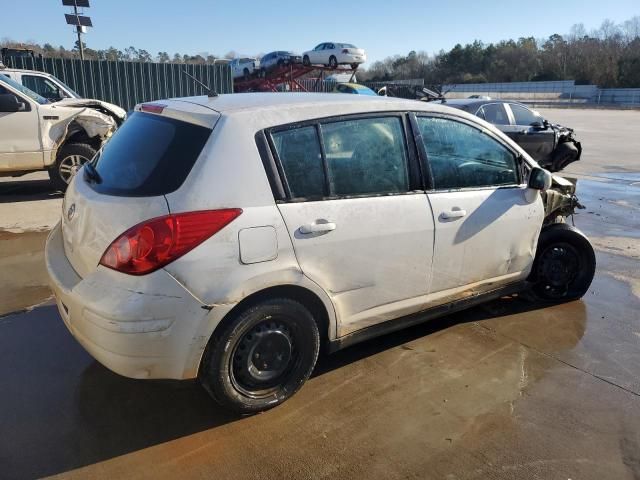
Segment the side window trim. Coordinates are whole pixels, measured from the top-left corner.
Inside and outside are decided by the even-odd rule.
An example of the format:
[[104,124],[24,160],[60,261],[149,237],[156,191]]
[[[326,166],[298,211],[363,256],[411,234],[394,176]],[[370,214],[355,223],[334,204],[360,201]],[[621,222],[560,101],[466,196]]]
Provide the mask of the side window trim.
[[[412,124],[417,135],[414,133],[420,157],[420,162],[428,173],[427,191],[432,192],[459,191],[485,190],[490,189],[521,188],[524,183],[523,166],[524,160],[519,152],[515,151],[511,146],[505,143],[491,131],[466,119],[456,115],[427,112],[412,112]],[[518,178],[518,182],[514,184],[509,184],[493,186],[474,187],[446,188],[438,189],[434,187],[434,181],[427,148],[422,138],[417,122],[419,117],[430,118],[440,118],[461,123],[472,127],[487,135],[512,154],[516,163],[516,171]]]
[[[258,142],[258,134],[263,133],[269,147],[270,153],[276,165],[276,170],[280,178],[284,193],[284,198],[280,199],[276,198],[277,190],[272,189],[277,202],[293,202],[338,200],[348,198],[360,198],[412,194],[423,191],[421,174],[422,168],[416,150],[417,145],[410,130],[407,120],[408,112],[400,111],[383,111],[351,114],[307,120],[267,128],[256,134],[256,142]],[[371,194],[330,196],[328,169],[322,132],[322,124],[327,124],[350,120],[354,120],[381,117],[395,117],[399,119],[401,124],[409,181],[409,190],[405,192]],[[310,199],[293,197],[280,159],[272,137],[272,133],[306,127],[315,126],[321,151],[324,177],[324,186],[325,196],[320,199]],[[261,158],[265,154],[260,151]],[[270,169],[268,175],[274,170]]]

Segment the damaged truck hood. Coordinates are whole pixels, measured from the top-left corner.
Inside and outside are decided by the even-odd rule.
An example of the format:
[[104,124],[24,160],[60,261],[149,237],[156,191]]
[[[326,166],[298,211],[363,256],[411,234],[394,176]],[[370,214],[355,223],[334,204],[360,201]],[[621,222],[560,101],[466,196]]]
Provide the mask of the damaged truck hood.
[[113,104],[93,99],[85,99],[67,98],[51,104],[55,106],[74,107],[86,107],[105,111],[110,115],[118,119],[120,124],[126,118],[126,114],[125,110]]

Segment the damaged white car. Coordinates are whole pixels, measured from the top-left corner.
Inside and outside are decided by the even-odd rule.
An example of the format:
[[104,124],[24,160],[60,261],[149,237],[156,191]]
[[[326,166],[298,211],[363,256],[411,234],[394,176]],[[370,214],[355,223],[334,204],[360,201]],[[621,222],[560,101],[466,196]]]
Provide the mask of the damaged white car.
[[97,156],[72,180],[64,199],[62,219],[47,239],[46,264],[61,317],[72,334],[96,359],[117,373],[134,378],[197,378],[221,405],[246,413],[272,408],[292,396],[312,373],[322,344],[333,350],[515,292],[530,291],[547,302],[575,301],[587,292],[595,272],[595,252],[584,234],[563,221],[578,206],[574,184],[543,170],[522,149],[492,125],[463,111],[423,102],[355,95],[325,94],[251,93],[167,100],[140,105]]
[[37,171],[48,171],[52,184],[56,189],[65,190],[69,182],[82,165],[91,159],[103,144],[126,118],[126,112],[118,106],[96,100],[69,98],[53,103],[36,93],[4,75],[0,75],[0,176],[18,176]]

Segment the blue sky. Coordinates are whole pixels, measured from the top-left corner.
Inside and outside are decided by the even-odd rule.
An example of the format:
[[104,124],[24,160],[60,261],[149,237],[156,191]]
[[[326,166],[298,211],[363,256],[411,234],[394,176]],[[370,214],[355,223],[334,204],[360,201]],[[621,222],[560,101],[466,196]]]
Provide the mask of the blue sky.
[[[85,12],[92,17],[94,26],[85,37],[87,46],[100,49],[112,46],[121,49],[131,46],[145,49],[154,55],[161,51],[195,54],[204,52],[221,55],[233,50],[241,54],[265,53],[273,50],[288,49],[300,52],[312,48],[323,40],[353,43],[367,50],[371,62],[394,54],[404,54],[413,49],[432,53],[478,39],[486,43],[523,36],[546,37],[554,33],[567,33],[573,23],[583,23],[587,30],[598,27],[605,17],[618,23],[640,14],[640,0],[611,0],[607,2],[589,0],[457,1],[398,0],[338,1],[259,1],[151,0],[90,0],[92,7]],[[4,4],[0,10],[2,21],[0,37],[21,41],[29,40],[72,48],[75,38],[72,27],[65,25],[63,13],[68,10],[60,0],[0,0]]]

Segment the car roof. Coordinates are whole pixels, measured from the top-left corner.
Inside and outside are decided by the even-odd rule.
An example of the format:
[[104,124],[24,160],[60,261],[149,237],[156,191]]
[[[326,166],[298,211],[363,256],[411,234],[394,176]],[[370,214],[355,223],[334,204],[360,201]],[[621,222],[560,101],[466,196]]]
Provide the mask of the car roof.
[[513,100],[493,99],[447,99],[443,104],[448,105],[458,108],[465,107],[479,107],[486,104],[493,104],[497,103],[506,104],[504,103],[517,104],[522,105],[522,103]]
[[0,72],[24,73],[29,74],[39,74],[47,76],[51,76],[52,75],[47,72],[32,70],[22,69],[6,68],[2,68],[4,69],[0,69]]
[[171,99],[163,101],[169,103],[169,107],[187,112],[200,111],[198,107],[205,107],[221,115],[224,121],[237,122],[238,126],[256,131],[266,128],[309,120],[336,117],[344,115],[406,111],[414,111],[452,114],[476,122],[481,120],[463,110],[437,104],[397,98],[361,95],[346,95],[342,93],[239,93],[237,94],[223,94],[216,97],[203,96]]

